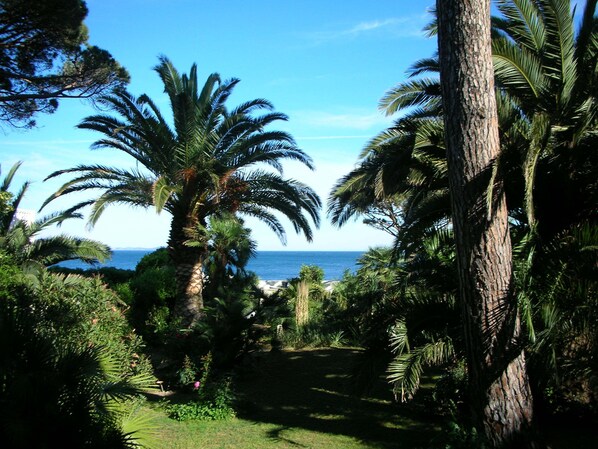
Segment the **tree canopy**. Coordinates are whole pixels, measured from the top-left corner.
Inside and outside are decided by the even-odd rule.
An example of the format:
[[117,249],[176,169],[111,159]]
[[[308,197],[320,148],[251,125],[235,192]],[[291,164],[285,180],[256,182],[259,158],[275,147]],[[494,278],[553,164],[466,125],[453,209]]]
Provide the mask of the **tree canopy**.
[[130,80],[127,71],[119,65],[108,51],[89,44],[87,29],[83,22],[88,12],[85,1],[79,0],[0,0],[0,121],[11,126],[35,127],[34,115],[40,112],[52,113],[57,109],[59,100],[65,98],[93,99],[97,95],[112,88],[122,86]]

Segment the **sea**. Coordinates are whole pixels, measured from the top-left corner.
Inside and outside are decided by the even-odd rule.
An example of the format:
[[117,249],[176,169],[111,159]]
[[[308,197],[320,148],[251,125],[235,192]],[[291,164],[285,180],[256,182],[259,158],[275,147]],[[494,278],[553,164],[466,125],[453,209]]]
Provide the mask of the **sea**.
[[[364,254],[360,251],[258,251],[255,257],[250,260],[247,269],[256,273],[261,280],[284,280],[299,276],[301,265],[316,265],[324,269],[324,280],[338,280],[342,278],[345,271],[355,272],[357,268],[357,259]],[[106,267],[111,267],[122,269],[134,270],[140,259],[154,250],[114,250],[111,259],[102,264],[89,265],[79,261],[70,261],[64,262],[58,265],[68,268],[77,268],[84,269]]]

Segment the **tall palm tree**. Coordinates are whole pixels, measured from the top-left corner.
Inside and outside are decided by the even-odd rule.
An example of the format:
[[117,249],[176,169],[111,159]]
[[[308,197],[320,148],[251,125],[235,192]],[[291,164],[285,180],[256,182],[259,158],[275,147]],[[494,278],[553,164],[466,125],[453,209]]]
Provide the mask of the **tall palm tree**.
[[[587,1],[577,32],[570,0],[502,0],[497,3],[502,16],[493,18],[493,50],[501,145],[501,153],[494,168],[503,172],[510,215],[517,220],[535,227],[548,239],[579,220],[592,214],[598,195],[598,185],[594,171],[598,160],[595,131],[596,126],[598,42],[595,13],[597,0]],[[434,192],[435,208],[428,207],[428,195],[413,183],[409,186],[407,174],[417,166],[418,153],[430,132],[425,128],[443,115],[438,76],[438,56],[416,61],[409,70],[409,79],[390,89],[380,101],[380,108],[389,115],[402,111],[404,115],[390,128],[382,132],[364,148],[358,167],[339,181],[330,196],[329,214],[335,223],[341,225],[354,215],[362,215],[378,202],[395,197],[397,192],[409,192],[408,197],[427,205],[423,212],[434,210],[439,214],[448,215],[448,196],[439,190]],[[440,148],[435,164],[438,169],[435,184],[447,188],[446,166],[441,167],[444,149]],[[414,218],[422,216],[419,210],[399,201],[405,215],[409,211]],[[411,233],[408,215],[399,236],[402,240]],[[434,131],[442,148],[442,124]],[[424,186],[421,175],[416,172],[418,184]],[[427,140],[437,145],[437,138]]]
[[493,20],[493,54],[499,103],[504,110],[503,116],[511,115],[511,127],[501,126],[505,131],[501,136],[504,151],[510,148],[519,154],[525,184],[523,201],[528,223],[548,239],[595,211],[598,187],[594,170],[598,161],[595,149],[597,142],[596,137],[598,97],[598,20],[594,17],[597,0],[587,0],[577,32],[570,0],[500,0],[497,5],[503,16]]
[[69,236],[64,234],[48,237],[41,237],[42,232],[55,225],[59,225],[66,220],[73,218],[82,218],[79,214],[69,211],[51,214],[29,223],[23,220],[17,219],[17,210],[29,187],[29,183],[25,182],[16,194],[10,193],[10,187],[16,173],[22,163],[17,161],[10,169],[0,185],[0,196],[2,203],[0,207],[0,248],[10,254],[15,262],[19,263],[23,268],[27,267],[37,269],[69,260],[77,259],[89,263],[105,261],[112,253],[107,245],[93,240]]
[[[283,178],[281,160],[290,159],[313,168],[311,158],[298,148],[292,137],[285,132],[264,130],[272,122],[288,119],[284,114],[272,111],[272,105],[264,99],[250,100],[229,111],[225,104],[239,80],[222,80],[218,74],[210,75],[202,88],[198,85],[196,64],[192,66],[189,75],[179,73],[167,58],[161,57],[159,65],[155,69],[162,81],[170,102],[173,125],[164,117],[154,102],[146,94],[137,98],[126,92],[116,92],[102,98],[103,103],[118,115],[90,115],[78,127],[93,130],[105,135],[92,147],[116,149],[132,156],[143,169],[125,169],[95,165],[83,165],[52,173],[49,178],[74,173],[76,177],[62,186],[46,203],[71,192],[99,189],[102,193],[98,198],[78,203],[71,210],[93,205],[89,221],[94,224],[108,205],[119,203],[144,207],[154,206],[158,213],[164,209],[172,215],[168,246],[176,269],[178,299],[175,311],[185,325],[191,325],[200,317],[203,306],[203,265],[208,249],[208,241],[198,247],[188,247],[189,232],[200,226],[207,227],[210,217],[230,213],[256,217],[270,227],[284,243],[285,231],[275,211],[290,219],[296,232],[302,232],[309,241],[313,238],[310,220],[318,227],[321,202],[314,190],[296,180]],[[254,114],[260,111],[267,111],[261,115]]]

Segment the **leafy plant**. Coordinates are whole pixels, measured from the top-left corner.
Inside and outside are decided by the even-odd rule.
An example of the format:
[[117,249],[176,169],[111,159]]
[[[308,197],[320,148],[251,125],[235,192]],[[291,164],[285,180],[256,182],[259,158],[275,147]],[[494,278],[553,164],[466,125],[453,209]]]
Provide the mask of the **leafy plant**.
[[188,357],[185,360],[185,364],[181,372],[181,382],[192,385],[197,394],[197,398],[188,403],[167,405],[167,410],[171,418],[179,421],[194,420],[220,420],[235,417],[235,411],[233,406],[235,399],[231,377],[227,375],[216,377],[212,370],[212,354],[208,353],[202,359],[201,375],[199,375],[198,370]]
[[36,332],[56,341],[58,345],[71,346],[76,348],[95,347],[102,346],[119,364],[122,373],[134,374],[141,372],[150,373],[151,369],[149,362],[142,354],[143,342],[130,326],[125,317],[125,304],[121,302],[117,295],[97,278],[87,278],[79,276],[42,273],[36,286],[31,295],[26,298],[29,307],[36,311]]
[[23,162],[17,162],[11,168],[0,184],[0,247],[12,255],[14,261],[30,271],[37,272],[48,266],[64,261],[78,259],[87,263],[101,262],[107,259],[111,253],[110,249],[104,244],[93,240],[73,237],[63,234],[51,237],[43,237],[39,235],[52,226],[59,226],[66,220],[83,217],[79,214],[68,211],[51,214],[30,222],[19,219],[17,214],[19,206],[29,187],[29,183],[25,182],[16,194],[11,193],[9,189],[14,177]]
[[79,448],[130,448],[146,446],[139,431],[151,431],[147,418],[130,407],[134,397],[154,384],[154,377],[145,371],[124,372],[122,362],[112,348],[90,344],[89,335],[82,334],[79,342],[60,334],[61,327],[65,322],[55,323],[40,307],[34,296],[38,293],[16,278],[12,278],[11,294],[0,296],[0,439],[10,448],[52,447]]

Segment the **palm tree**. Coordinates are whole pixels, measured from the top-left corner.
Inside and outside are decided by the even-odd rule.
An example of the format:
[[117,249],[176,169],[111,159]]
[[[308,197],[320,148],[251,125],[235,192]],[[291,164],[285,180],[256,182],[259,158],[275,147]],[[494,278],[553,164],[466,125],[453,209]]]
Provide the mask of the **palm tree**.
[[395,303],[392,316],[396,319],[389,332],[389,345],[394,356],[387,369],[388,379],[393,385],[394,395],[404,401],[413,397],[419,386],[424,367],[446,365],[464,359],[464,352],[461,317],[457,301],[458,283],[453,233],[449,230],[438,230],[425,238],[421,243],[416,254],[401,263],[395,284],[404,286],[398,294],[399,298]]
[[204,264],[204,271],[207,277],[207,284],[204,288],[204,299],[229,298],[235,296],[235,291],[240,294],[255,284],[254,274],[245,269],[251,257],[255,256],[256,243],[250,236],[251,230],[244,226],[243,220],[234,215],[222,215],[211,219],[207,229],[199,226],[192,234],[186,245],[194,247],[204,247],[207,240],[208,244],[208,252]]
[[[596,39],[595,0],[587,1],[579,29],[575,31],[574,13],[568,0],[502,0],[497,3],[502,16],[493,18],[493,55],[500,129],[501,153],[493,169],[501,171],[504,177],[510,215],[518,221],[537,227],[541,234],[548,239],[585,217],[591,216],[598,196],[598,183],[594,172],[598,157],[595,151],[596,103],[598,44]],[[364,149],[358,167],[339,181],[330,196],[329,214],[335,223],[342,225],[351,217],[364,214],[381,201],[395,201],[406,216],[399,238],[404,239],[411,234],[409,214],[414,217],[426,216],[427,211],[435,211],[437,220],[442,214],[448,217],[448,180],[442,154],[444,150],[442,123],[434,130],[435,139],[425,127],[442,117],[442,103],[438,76],[438,55],[415,62],[409,70],[409,79],[390,89],[380,101],[380,108],[389,115],[402,111],[404,115],[393,126],[376,137]],[[417,168],[421,145],[427,141],[439,147],[433,164],[439,170],[435,182],[439,189],[431,192],[434,201],[430,204],[427,192],[414,188],[425,179]],[[396,198],[397,192],[403,192],[427,207],[421,211]],[[409,170],[415,170],[416,183],[407,182]]]
[[[569,1],[505,0],[499,3],[503,16],[493,20],[493,51],[501,151],[492,167],[493,176],[503,175],[516,257],[517,293],[529,341],[527,346],[541,383],[550,378],[551,387],[562,381],[565,363],[571,364],[571,354],[589,353],[597,347],[590,314],[580,311],[594,310],[596,285],[590,281],[596,266],[591,240],[574,256],[570,248],[581,246],[580,227],[595,235],[598,197],[596,137],[596,63],[598,56],[595,11],[596,1],[587,1],[580,27],[576,30]],[[412,78],[390,90],[379,105],[389,114],[400,111],[405,115],[368,144],[356,169],[339,181],[331,195],[329,213],[339,226],[355,215],[363,215],[380,200],[394,200],[403,222],[397,239],[407,251],[400,256],[411,257],[399,269],[404,270],[425,253],[421,238],[448,224],[448,180],[443,146],[444,130],[441,123],[435,132],[436,140],[428,138],[432,134],[418,125],[441,117],[442,105],[438,77],[438,60],[437,56],[416,62],[411,69]],[[427,277],[427,291],[439,280],[435,297],[423,296],[412,276],[405,276],[403,285],[409,296],[400,296],[399,308],[387,311],[398,320],[390,335],[395,357],[389,371],[398,388],[407,398],[417,385],[418,371],[426,361],[437,363],[450,354],[448,342],[455,343],[454,333],[449,340],[404,317],[405,308],[415,307],[420,298],[426,302],[450,299],[450,278]],[[588,367],[580,356],[575,372],[578,385],[587,381]],[[437,171],[426,170],[422,162],[432,162]],[[492,198],[493,189],[486,189],[486,200]],[[569,249],[563,254],[550,248]],[[445,242],[445,248],[452,248],[453,242]],[[418,124],[409,130],[407,123]],[[432,76],[412,79],[427,74]]]
[[50,237],[39,237],[41,233],[52,226],[62,224],[65,220],[73,218],[82,218],[79,214],[69,211],[51,214],[29,223],[23,220],[17,219],[17,210],[29,187],[29,182],[24,183],[17,194],[12,194],[9,189],[16,173],[22,163],[17,161],[11,168],[0,185],[0,197],[3,203],[0,207],[0,247],[10,254],[15,262],[20,264],[23,268],[27,267],[37,269],[69,260],[77,259],[88,263],[101,262],[107,259],[111,253],[109,247],[99,242],[89,239],[72,237],[64,234]]
[[[211,277],[223,280],[227,277],[231,277],[238,273],[245,273],[245,268],[250,259],[255,256],[256,242],[251,239],[251,230],[244,226],[243,220],[233,215],[224,215],[211,218],[208,229],[201,227],[192,233],[191,238],[186,244],[193,247],[201,247],[208,241],[209,258],[205,262],[207,271]],[[216,282],[212,278],[210,283]]]
[[379,106],[388,116],[400,110],[404,112],[403,116],[395,121],[393,126],[381,132],[367,143],[362,151],[357,167],[338,181],[329,196],[328,216],[339,226],[360,215],[366,215],[366,222],[373,224],[383,223],[395,237],[397,245],[409,252],[428,231],[448,224],[450,209],[441,102],[437,57],[419,60],[409,69],[409,80],[394,87],[380,100]]
[[598,187],[594,170],[598,161],[596,154],[597,96],[598,74],[597,70],[598,56],[597,22],[594,16],[597,0],[587,0],[580,25],[576,33],[574,15],[569,0],[502,0],[497,3],[503,17],[493,19],[493,54],[499,102],[504,110],[503,116],[510,116],[511,126],[502,125],[503,151],[514,151],[521,162],[524,182],[524,204],[528,223],[547,239],[593,213],[597,199]]
[[[128,170],[97,165],[83,165],[52,173],[49,178],[72,173],[77,176],[62,186],[46,203],[71,192],[99,189],[103,192],[98,198],[78,203],[71,211],[93,204],[89,221],[93,225],[108,205],[118,203],[144,207],[154,206],[158,213],[164,209],[172,215],[168,246],[176,270],[178,299],[175,311],[185,325],[191,325],[200,317],[203,306],[203,265],[208,250],[207,241],[197,248],[186,245],[191,230],[207,226],[210,218],[227,213],[256,217],[270,227],[284,243],[285,231],[275,212],[282,214],[290,220],[296,232],[302,232],[309,241],[313,238],[309,218],[318,227],[321,200],[312,189],[297,180],[283,178],[281,160],[291,159],[313,169],[312,161],[295,143],[289,134],[279,131],[265,131],[266,127],[273,122],[288,119],[284,114],[272,111],[272,105],[262,98],[243,103],[230,111],[226,107],[226,102],[239,80],[235,79],[222,81],[218,74],[211,74],[202,88],[198,85],[196,65],[192,66],[189,75],[180,75],[169,60],[162,56],[156,70],[162,81],[172,109],[173,127],[167,121],[153,101],[146,94],[136,98],[128,92],[116,92],[101,99],[118,116],[98,115],[85,118],[78,128],[94,130],[104,135],[92,147],[116,149],[132,156],[144,170],[134,169]],[[256,111],[267,111],[262,115],[255,115]]]

